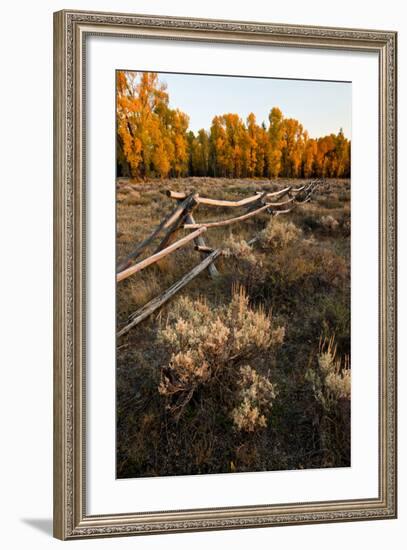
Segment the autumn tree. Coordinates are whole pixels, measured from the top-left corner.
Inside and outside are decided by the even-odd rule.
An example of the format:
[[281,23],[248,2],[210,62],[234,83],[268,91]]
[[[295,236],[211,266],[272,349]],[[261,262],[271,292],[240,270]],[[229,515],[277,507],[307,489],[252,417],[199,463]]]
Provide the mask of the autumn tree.
[[122,71],[118,71],[116,84],[117,94],[117,109],[116,113],[117,129],[117,161],[122,174],[128,176],[136,174],[142,159],[141,148],[141,141],[137,133],[137,113],[139,113],[141,105],[136,92],[136,86],[134,78],[135,73],[127,74]]
[[303,126],[295,119],[290,118],[283,120],[281,127],[281,175],[292,178],[292,177],[296,178],[300,175],[300,171],[303,149]]
[[350,142],[340,128],[338,133],[311,139],[300,122],[293,118],[285,118],[279,107],[273,107],[269,113],[267,126],[265,122],[259,125],[252,111],[244,121],[237,113],[227,113],[213,117],[210,130],[200,129],[196,134],[189,130],[189,116],[180,110],[171,108],[169,102],[169,95],[165,84],[160,81],[157,73],[117,71],[117,162],[119,175],[140,178],[197,176],[267,178],[286,177],[290,178],[323,176],[328,177],[350,177]]
[[350,143],[344,135],[342,127],[339,132],[335,138],[335,173],[336,177],[350,177]]
[[282,166],[281,167],[281,162],[283,142],[283,115],[280,109],[275,107],[270,111],[269,118],[269,127],[268,131],[269,135],[268,164],[268,171],[267,175],[270,177],[276,177],[280,175]]
[[190,158],[189,169],[191,175],[198,176],[207,176],[210,172],[210,139],[208,134],[205,129],[200,129],[196,137],[193,132],[189,132],[188,137],[188,142]]
[[266,177],[269,171],[268,166],[270,145],[267,131],[265,123],[263,121],[262,126],[258,127],[257,136],[257,158],[255,176],[258,177]]
[[228,177],[228,158],[229,150],[228,152],[226,132],[222,122],[222,117],[218,116],[214,116],[210,130],[210,139],[209,143],[210,147],[210,163],[212,175],[216,177]]
[[245,157],[244,162],[246,175],[249,177],[254,177],[257,173],[257,168],[259,160],[260,146],[259,140],[260,136],[260,129],[256,122],[256,118],[254,114],[250,113],[247,118],[246,127],[247,125],[247,137],[245,145]]
[[187,174],[189,153],[187,141],[187,134],[189,119],[187,115],[178,110],[169,109],[169,98],[165,84],[159,82],[157,73],[147,72],[142,73],[118,71],[117,78],[117,153],[118,163],[123,174],[135,177],[167,177],[170,173],[175,176]]
[[317,141],[314,139],[310,139],[306,130],[303,135],[304,143],[303,149],[302,164],[302,176],[306,178],[312,177],[315,173],[315,160],[317,152]]

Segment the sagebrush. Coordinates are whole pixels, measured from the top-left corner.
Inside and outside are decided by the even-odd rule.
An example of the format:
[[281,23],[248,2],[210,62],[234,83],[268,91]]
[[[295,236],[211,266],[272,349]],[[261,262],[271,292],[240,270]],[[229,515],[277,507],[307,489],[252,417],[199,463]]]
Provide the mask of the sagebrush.
[[[271,382],[265,377],[253,378],[250,391],[243,388],[249,381],[249,372],[254,376],[255,371],[247,361],[254,361],[264,352],[282,343],[284,336],[284,327],[273,325],[271,315],[266,313],[262,308],[253,309],[249,304],[249,299],[243,287],[235,287],[229,304],[213,309],[204,299],[192,300],[187,297],[179,299],[176,305],[171,308],[165,326],[159,330],[158,338],[170,351],[169,364],[162,366],[159,393],[166,398],[168,410],[178,418],[201,386],[213,384],[224,387],[232,392],[235,387],[239,387],[239,396],[231,395],[231,403],[238,398],[240,410],[244,404],[248,414],[258,414],[258,420],[253,425],[266,426],[266,421],[263,411],[271,407],[273,395]],[[236,412],[232,413],[236,426],[251,431],[250,422],[239,421]],[[270,384],[269,399],[265,397],[267,393],[261,393],[261,387],[267,388]]]

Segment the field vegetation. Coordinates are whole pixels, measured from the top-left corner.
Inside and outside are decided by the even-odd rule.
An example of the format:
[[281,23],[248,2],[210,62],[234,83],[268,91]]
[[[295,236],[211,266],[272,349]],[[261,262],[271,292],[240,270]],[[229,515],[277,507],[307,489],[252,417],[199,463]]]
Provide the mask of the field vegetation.
[[[160,476],[350,466],[350,180],[330,178],[314,191],[312,200],[284,216],[272,217],[266,211],[235,225],[211,228],[204,234],[208,246],[225,251],[215,264],[220,276],[211,279],[207,269],[163,307],[119,339],[117,345],[117,477]],[[117,258],[122,259],[159,224],[176,204],[165,194],[167,190],[198,193],[203,196],[236,200],[264,191],[271,192],[299,182],[289,179],[199,176],[143,179],[137,176],[117,179]],[[190,244],[117,285],[117,328],[124,327],[132,313],[165,290],[201,260],[203,255]],[[206,222],[231,217],[231,209],[200,206],[193,212],[197,222]],[[159,243],[157,238],[138,260],[151,254]],[[187,235],[188,231],[181,229],[175,238]],[[251,245],[247,244],[254,235],[259,238]]]

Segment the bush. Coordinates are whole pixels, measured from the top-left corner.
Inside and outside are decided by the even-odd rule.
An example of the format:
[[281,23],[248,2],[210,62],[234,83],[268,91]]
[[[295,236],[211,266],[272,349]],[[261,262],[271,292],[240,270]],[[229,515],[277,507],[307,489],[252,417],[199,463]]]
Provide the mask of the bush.
[[315,231],[319,229],[320,228],[320,224],[315,215],[311,214],[303,214],[300,219],[300,222],[304,231]]
[[274,250],[281,250],[291,242],[299,239],[303,232],[294,224],[292,222],[278,221],[278,217],[270,220],[264,230],[260,234],[259,240],[261,247]]
[[[166,398],[167,409],[178,419],[185,407],[200,388],[213,384],[223,386],[229,391],[238,390],[237,400],[244,400],[248,395],[242,395],[243,387],[250,379],[247,369],[247,361],[258,357],[264,352],[284,341],[284,327],[273,328],[271,316],[261,308],[256,310],[251,308],[245,290],[241,287],[234,287],[230,304],[214,309],[203,299],[194,300],[184,297],[180,299],[170,312],[166,326],[159,330],[159,339],[169,348],[170,356],[168,364],[162,367],[159,393]],[[252,377],[253,395],[260,391],[258,385],[265,380]],[[259,405],[263,408],[263,398],[249,403],[252,409]],[[244,362],[245,370],[238,369]]]
[[343,235],[346,237],[350,236],[351,230],[351,228],[350,209],[345,207],[343,210],[343,213],[339,219],[339,221]]
[[349,401],[351,396],[351,372],[349,366],[349,357],[346,355],[344,361],[337,357],[337,347],[334,341],[334,336],[328,339],[320,340],[319,350],[317,358],[317,368],[310,368],[307,372],[307,379],[311,382],[315,397],[319,403],[323,406],[324,410],[328,412],[335,408],[340,401],[344,400]]
[[225,272],[228,273],[231,280],[236,283],[247,289],[248,294],[251,294],[252,287],[264,279],[263,261],[260,257],[246,241],[242,239],[238,240],[231,234],[224,244],[224,259],[225,257],[224,268]]
[[335,232],[335,230],[339,227],[339,223],[334,217],[330,215],[326,215],[321,217],[320,223],[322,227],[326,232],[331,233]]
[[336,237],[340,229],[345,237],[350,235],[350,218],[349,214],[345,215],[346,207],[343,207],[343,213],[338,219],[330,214],[323,214],[324,211],[315,211],[313,216],[309,215],[303,216],[301,223],[304,229],[304,230],[317,232],[323,235]]
[[240,368],[240,377],[238,383],[238,395],[239,403],[232,411],[231,416],[235,426],[238,430],[252,432],[258,428],[267,427],[267,422],[265,414],[271,410],[273,401],[276,395],[274,386],[267,377],[260,375],[249,365],[245,365]]
[[291,248],[284,249],[273,256],[272,272],[271,273],[275,284],[278,284],[281,292],[286,292],[292,290],[308,291],[314,289],[320,291],[323,286],[334,288],[343,288],[349,281],[349,271],[345,259],[337,254],[313,244],[309,242],[308,246],[304,246],[295,251]]
[[316,360],[308,369],[306,373],[306,378],[311,384],[315,401],[319,428],[318,433],[320,441],[321,465],[327,467],[335,465],[350,465],[350,438],[351,434],[350,425],[351,374],[348,355],[343,360],[337,356],[337,348],[333,337],[320,341],[319,349]]
[[261,260],[257,258],[252,249],[250,245],[244,239],[238,240],[231,234],[225,242],[224,247],[224,256],[227,258],[232,258],[237,260],[242,261],[250,266],[261,266]]

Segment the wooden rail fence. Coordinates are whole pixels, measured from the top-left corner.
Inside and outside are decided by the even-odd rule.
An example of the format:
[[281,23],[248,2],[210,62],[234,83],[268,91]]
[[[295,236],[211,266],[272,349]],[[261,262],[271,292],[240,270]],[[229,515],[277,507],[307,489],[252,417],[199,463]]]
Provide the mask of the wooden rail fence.
[[[169,288],[157,297],[150,301],[130,316],[128,323],[118,331],[117,336],[122,336],[157,310],[199,274],[207,268],[212,278],[218,277],[219,273],[213,262],[223,253],[220,248],[214,249],[206,244],[203,234],[210,228],[230,225],[241,222],[257,215],[262,212],[266,212],[273,216],[277,216],[289,213],[299,205],[310,201],[316,187],[322,185],[323,180],[317,179],[299,187],[288,186],[278,191],[270,193],[262,192],[237,201],[202,197],[195,193],[187,194],[168,190],[167,195],[170,199],[177,201],[177,205],[161,223],[118,264],[116,278],[118,283],[139,272],[193,241],[195,250],[204,255],[204,259]],[[239,208],[246,207],[246,213],[230,218],[199,223],[193,218],[193,212],[200,204],[213,207]],[[133,263],[140,255],[155,239],[160,233],[164,233],[160,243],[152,255],[137,263]],[[180,229],[193,230],[189,234],[173,243],[174,236]],[[247,242],[251,247],[259,238],[255,236]]]

